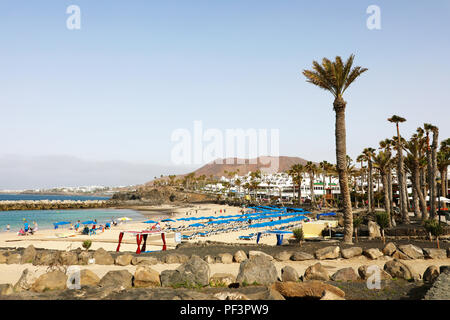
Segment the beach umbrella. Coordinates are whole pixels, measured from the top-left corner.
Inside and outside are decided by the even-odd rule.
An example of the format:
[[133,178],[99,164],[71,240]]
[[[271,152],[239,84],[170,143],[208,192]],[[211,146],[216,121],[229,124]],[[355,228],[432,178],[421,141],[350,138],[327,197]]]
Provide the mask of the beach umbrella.
[[84,221],[86,222],[82,222],[82,224],[86,225],[91,224],[95,224],[95,221]]
[[161,222],[177,222],[175,220],[169,219],[163,219],[165,220],[161,220]]
[[126,217],[122,217],[116,220],[123,221],[130,221],[133,219]]
[[144,222],[142,223],[156,223],[158,222],[153,220],[149,220]]

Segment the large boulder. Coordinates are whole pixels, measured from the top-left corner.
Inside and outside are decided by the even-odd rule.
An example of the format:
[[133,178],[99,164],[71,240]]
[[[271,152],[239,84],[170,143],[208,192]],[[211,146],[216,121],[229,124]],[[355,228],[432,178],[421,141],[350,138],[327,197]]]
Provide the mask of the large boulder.
[[126,270],[116,270],[114,271],[110,271],[100,280],[99,285],[101,287],[113,287],[120,290],[127,289],[131,288],[132,286],[133,275],[129,272]]
[[37,252],[34,246],[33,245],[29,245],[24,251],[21,258],[21,262],[20,263],[22,264],[31,263],[29,264],[33,263],[34,260]]
[[67,281],[67,275],[58,270],[57,271],[53,271],[42,275],[35,281],[31,287],[31,291],[37,292],[41,292],[55,290],[62,290],[66,289]]
[[248,259],[247,254],[242,250],[238,250],[234,255],[233,257],[235,262],[240,263]]
[[299,276],[298,272],[292,267],[290,266],[286,266],[282,268],[281,273],[281,280],[284,282],[291,281],[295,282],[299,280]]
[[295,252],[291,257],[290,259],[293,261],[301,261],[310,260],[314,260],[314,256],[308,253],[304,252]]
[[275,254],[274,259],[278,261],[285,261],[290,260],[291,256],[292,256],[292,252],[286,251],[282,251]]
[[192,256],[189,260],[180,266],[175,270],[164,270],[161,274],[161,282],[162,286],[206,286],[209,284],[210,272],[210,268],[208,264],[202,259],[196,256]]
[[416,274],[405,264],[400,261],[396,259],[395,259],[385,263],[384,268],[384,270],[388,273],[394,278],[398,278],[408,280],[412,280],[417,278]]
[[341,254],[343,258],[348,259],[358,256],[362,255],[363,249],[360,247],[351,247],[353,248],[349,248],[343,249],[341,250]]
[[120,254],[122,255],[118,255],[115,260],[115,264],[121,266],[126,266],[131,264],[133,257],[131,254]]
[[424,298],[424,300],[450,300],[450,273],[444,273],[440,272],[442,273],[440,274],[426,294]]
[[370,221],[369,220],[368,225],[369,239],[381,238],[381,234],[380,227],[376,222]]
[[100,282],[101,279],[92,271],[88,269],[82,269],[80,273],[80,285],[83,286],[97,286]]
[[31,287],[33,284],[38,278],[39,277],[36,270],[31,270],[27,268],[23,271],[21,276],[17,283],[14,286],[14,291],[17,292],[27,291],[31,289]]
[[60,257],[59,258],[62,265],[66,265],[69,266],[73,265],[77,265],[79,264],[78,260],[78,256],[76,252],[70,251],[65,251],[60,253]]
[[304,280],[315,280],[328,281],[330,278],[328,272],[320,263],[316,263],[316,264],[310,266],[305,270],[304,277],[303,275]]
[[[159,260],[155,257],[132,257],[131,262],[132,265],[154,265],[159,263]],[[127,261],[122,261],[125,262]]]
[[249,259],[250,259],[256,256],[262,256],[270,260],[273,260],[274,258],[272,256],[265,253],[261,251],[260,251],[253,250],[249,251]]
[[371,248],[364,250],[363,253],[366,257],[372,260],[375,260],[383,256],[384,255],[379,249],[375,248]]
[[210,277],[210,285],[213,286],[219,287],[222,286],[228,286],[236,281],[236,277],[234,275],[226,273],[216,273]]
[[233,263],[233,255],[232,255],[229,253],[222,253],[220,254],[219,254],[216,260],[218,263],[229,264]]
[[441,265],[439,269],[440,271],[440,273],[449,273],[450,275],[450,265]]
[[277,282],[272,285],[272,288],[280,293],[283,297],[288,298],[292,298],[321,299],[324,295],[326,290],[342,298],[345,297],[345,292],[338,288],[329,284],[322,282],[323,281],[311,280],[313,281],[301,282]]
[[94,253],[93,257],[95,261],[95,264],[102,265],[113,265],[114,263],[114,259],[112,256],[112,255],[102,248],[98,248]]
[[424,257],[422,249],[418,247],[411,244],[409,244],[405,245],[399,246],[399,249],[410,258],[413,259],[423,259]]
[[440,274],[439,269],[437,266],[433,265],[427,268],[423,275],[423,281],[426,282],[431,283],[435,281],[439,275]]
[[447,257],[447,253],[445,249],[428,248],[424,248],[423,251],[424,255],[426,259],[446,259]]
[[331,278],[334,281],[356,281],[360,279],[352,267],[347,267],[339,270],[332,275]]
[[386,244],[382,251],[384,255],[388,256],[392,256],[397,249],[396,245],[394,243],[390,242],[387,244]]
[[59,262],[60,253],[56,251],[50,250],[42,250],[37,252],[36,253],[36,254],[32,264],[35,265],[40,266],[44,265],[48,266],[56,264]]
[[390,280],[392,279],[391,275],[382,269],[375,265],[375,268],[370,268],[370,272],[369,269],[370,265],[363,265],[358,268],[358,273],[361,278],[361,279],[366,280],[370,277],[373,276],[377,269],[378,271],[380,276],[380,280]]
[[10,284],[0,284],[0,296],[5,296],[10,295],[14,293],[13,286]]
[[278,275],[275,265],[266,257],[262,255],[256,255],[244,261],[240,264],[239,272],[236,281],[241,284],[245,282],[245,283],[250,284],[256,283],[265,285],[269,285],[277,281]]
[[135,272],[134,279],[134,286],[138,288],[141,287],[157,287],[161,286],[160,276],[158,272],[147,266],[143,265],[142,266],[138,266]]
[[340,253],[340,247],[338,246],[329,246],[317,250],[315,253],[316,260],[317,259],[321,260],[328,259],[335,259],[339,257]]

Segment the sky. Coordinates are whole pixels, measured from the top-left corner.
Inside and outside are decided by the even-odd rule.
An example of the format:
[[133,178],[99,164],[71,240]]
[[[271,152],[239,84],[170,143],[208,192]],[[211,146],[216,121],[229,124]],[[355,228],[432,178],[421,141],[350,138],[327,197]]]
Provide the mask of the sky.
[[[401,133],[407,138],[426,122],[440,127],[440,140],[450,137],[450,62],[450,0],[420,1],[349,0],[345,1],[204,0],[126,1],[101,0],[41,1],[5,0],[0,2],[0,106],[1,110],[0,189],[50,187],[58,185],[121,185],[142,183],[162,174],[182,173],[202,165],[198,163],[175,165],[171,153],[175,144],[170,138],[177,128],[193,132],[194,121],[201,121],[204,129],[279,129],[279,155],[302,157],[309,160],[335,162],[334,113],[332,107],[333,95],[306,82],[301,70],[312,68],[312,60],[355,54],[355,64],[370,69],[346,91],[347,152],[354,159],[366,147],[378,147],[378,142],[395,134],[395,127],[385,119],[396,114],[408,119],[401,126]],[[365,12],[371,4],[380,7],[381,29],[370,30],[365,22],[372,15]],[[65,12],[70,5],[76,5],[81,9],[80,29],[70,30],[66,24],[71,15]],[[60,174],[68,169],[72,174]]]

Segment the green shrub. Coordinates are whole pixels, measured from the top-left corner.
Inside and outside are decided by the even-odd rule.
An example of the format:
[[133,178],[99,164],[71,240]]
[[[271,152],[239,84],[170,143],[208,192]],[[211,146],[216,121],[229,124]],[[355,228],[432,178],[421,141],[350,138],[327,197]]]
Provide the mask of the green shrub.
[[433,236],[438,237],[443,234],[443,230],[444,232],[442,225],[437,221],[433,219],[429,219],[424,221],[424,226],[427,232],[431,233]]
[[298,229],[294,229],[293,232],[294,236],[297,241],[303,241],[304,239],[304,233],[302,228],[296,228]]
[[389,216],[387,212],[379,212],[377,213],[376,214],[376,221],[378,225],[379,225],[381,229],[385,229],[388,228],[389,224]]
[[92,242],[91,240],[85,240],[84,242],[83,240],[82,247],[85,248],[87,250],[89,250],[90,246],[91,248]]

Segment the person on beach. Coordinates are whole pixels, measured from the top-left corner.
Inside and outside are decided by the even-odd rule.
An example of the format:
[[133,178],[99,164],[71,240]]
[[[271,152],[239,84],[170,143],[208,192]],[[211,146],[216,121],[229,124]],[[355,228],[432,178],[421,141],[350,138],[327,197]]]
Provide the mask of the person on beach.
[[29,225],[26,219],[24,219],[24,231],[26,234],[29,230]]
[[79,227],[80,229],[80,220],[78,220],[76,225],[75,226],[75,231],[79,232],[78,231]]
[[10,231],[10,227],[9,223],[6,227],[6,231],[9,232]]
[[33,232],[39,231],[38,230],[38,225],[36,221],[33,221]]

